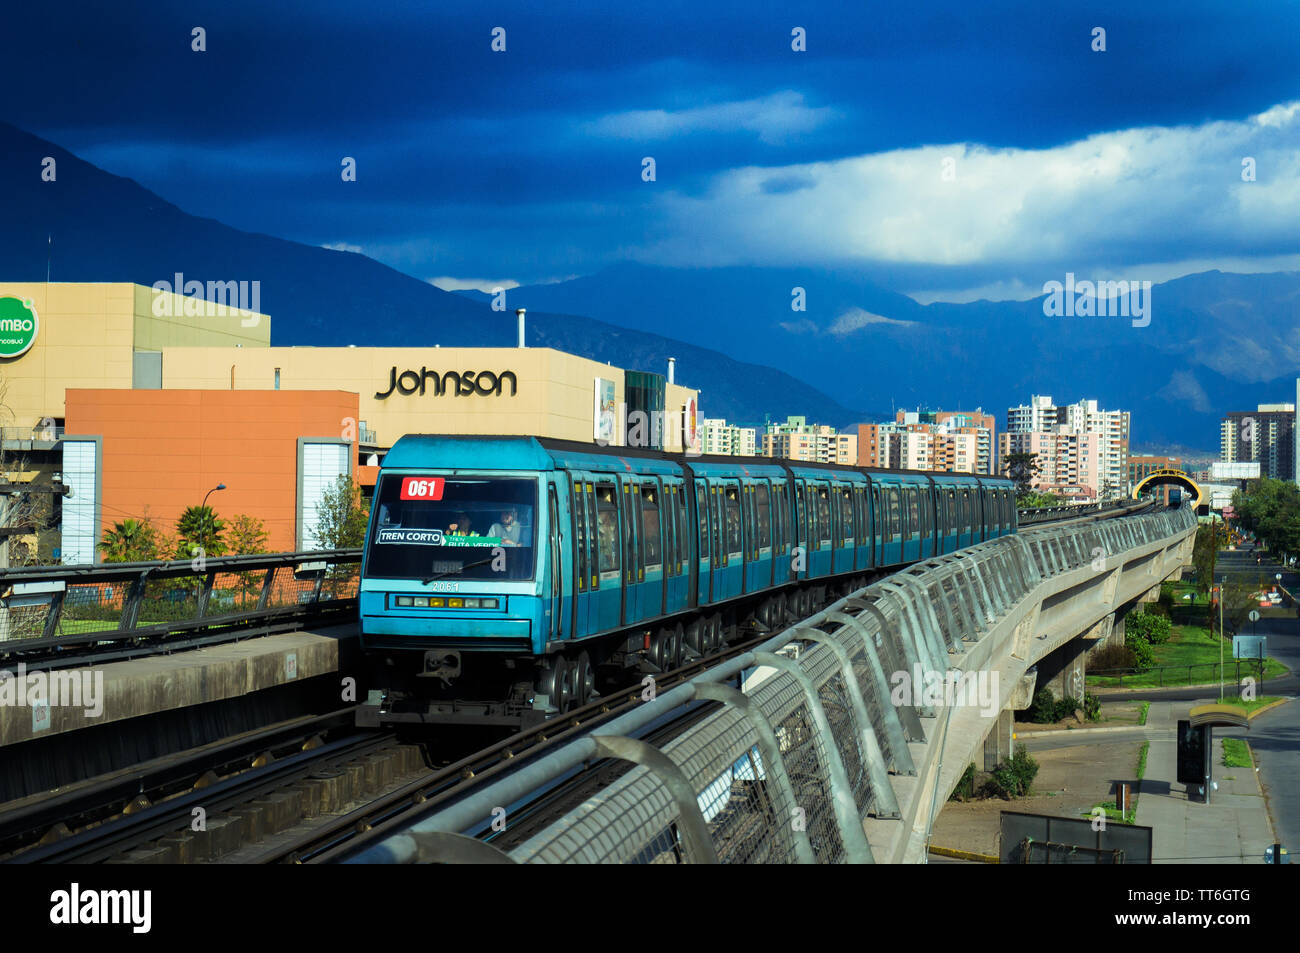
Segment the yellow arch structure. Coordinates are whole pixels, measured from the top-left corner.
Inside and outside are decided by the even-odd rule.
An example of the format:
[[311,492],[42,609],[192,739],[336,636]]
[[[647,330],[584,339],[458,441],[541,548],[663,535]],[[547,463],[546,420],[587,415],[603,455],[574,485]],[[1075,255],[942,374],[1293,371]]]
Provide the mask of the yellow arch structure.
[[1182,470],[1167,468],[1153,471],[1145,477],[1133,488],[1133,499],[1139,498],[1143,490],[1153,485],[1173,484],[1179,486],[1195,496],[1194,506],[1199,507],[1208,502],[1201,488]]

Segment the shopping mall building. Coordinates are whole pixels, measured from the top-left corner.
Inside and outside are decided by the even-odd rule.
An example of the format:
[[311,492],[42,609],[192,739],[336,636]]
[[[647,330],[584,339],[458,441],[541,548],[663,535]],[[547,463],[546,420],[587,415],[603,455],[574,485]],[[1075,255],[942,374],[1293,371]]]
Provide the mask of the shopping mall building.
[[103,531],[128,518],[148,518],[169,531],[186,507],[201,503],[212,488],[226,485],[208,500],[222,519],[245,513],[264,520],[272,551],[313,547],[317,507],[325,489],[346,473],[370,491],[386,449],[407,433],[513,434],[678,450],[697,437],[698,394],[655,373],[627,371],[548,348],[378,348],[272,347],[270,316],[225,305],[127,283],[0,283],[0,413],[3,417],[3,467],[7,484],[28,483],[28,497],[52,489],[52,523],[36,542],[45,561],[96,562]]

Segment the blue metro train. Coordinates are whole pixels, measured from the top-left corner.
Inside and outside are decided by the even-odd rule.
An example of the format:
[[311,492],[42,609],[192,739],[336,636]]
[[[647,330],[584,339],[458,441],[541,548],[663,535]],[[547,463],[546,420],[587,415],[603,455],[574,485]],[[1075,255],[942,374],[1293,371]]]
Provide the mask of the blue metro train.
[[628,673],[667,671],[693,655],[708,655],[742,634],[772,631],[898,567],[1017,531],[1014,486],[1008,479],[803,463],[767,458],[684,455],[528,437],[408,435],[388,452],[374,493],[359,598],[362,646],[373,665],[387,719],[517,724],[588,702],[601,679],[626,683]]

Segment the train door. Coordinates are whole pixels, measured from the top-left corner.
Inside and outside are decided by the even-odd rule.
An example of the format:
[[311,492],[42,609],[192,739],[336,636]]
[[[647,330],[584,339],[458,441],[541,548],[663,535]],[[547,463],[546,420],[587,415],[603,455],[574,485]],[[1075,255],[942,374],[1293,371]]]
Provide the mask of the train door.
[[794,483],[795,525],[795,542],[801,557],[794,565],[803,567],[796,574],[796,578],[808,579],[811,555],[810,548],[808,489],[806,480],[799,479]]
[[555,483],[548,480],[548,547],[550,582],[550,598],[546,615],[548,619],[548,640],[562,640],[566,637],[565,633],[563,603],[563,576],[559,507],[557,491]]
[[589,618],[593,633],[618,628],[622,615],[622,531],[620,525],[618,488],[612,477],[597,477],[594,482],[594,492],[589,499],[588,516],[595,545],[597,588],[591,600],[592,606]]
[[775,511],[771,481],[767,479],[761,479],[755,487],[755,547],[757,566],[755,589],[767,588],[778,582],[775,575],[776,549],[773,541],[775,526]]
[[633,498],[637,504],[640,569],[639,580],[639,598],[640,618],[649,618],[661,615],[664,597],[666,557],[664,547],[665,538],[662,484],[657,477],[651,482],[638,483]]
[[722,488],[718,480],[710,480],[709,485],[710,519],[710,541],[713,558],[712,565],[712,593],[714,602],[719,602],[728,598],[725,577],[726,569],[729,561],[723,539],[726,535],[723,521]]
[[624,608],[623,623],[630,624],[643,617],[640,604],[641,583],[644,579],[644,570],[639,553],[640,543],[637,531],[639,504],[639,496],[635,494],[636,484],[631,478],[624,478],[622,482],[622,518],[624,562],[623,569]]
[[723,583],[723,598],[732,598],[741,594],[743,583],[744,561],[744,538],[740,482],[734,479],[722,481],[719,494],[720,538],[724,560],[722,573]]
[[571,474],[573,572],[571,637],[580,638],[594,632],[589,619],[599,581],[596,565],[594,503],[593,485],[585,474]]
[[663,521],[665,534],[664,557],[665,591],[663,612],[668,613],[679,611],[688,605],[689,592],[688,573],[688,543],[685,486],[680,480],[664,481],[663,492]]
[[713,548],[711,544],[709,495],[706,481],[700,477],[694,481],[696,525],[695,529],[697,570],[695,575],[697,588],[696,605],[705,605],[714,601],[712,583]]
[[871,489],[871,529],[873,560],[873,567],[879,567],[884,565],[883,543],[883,505],[880,485],[873,482]]
[[814,575],[820,578],[829,575],[831,571],[832,551],[834,532],[830,494],[831,489],[829,481],[818,480],[810,483],[812,522],[811,531],[812,535],[813,555],[811,569]]

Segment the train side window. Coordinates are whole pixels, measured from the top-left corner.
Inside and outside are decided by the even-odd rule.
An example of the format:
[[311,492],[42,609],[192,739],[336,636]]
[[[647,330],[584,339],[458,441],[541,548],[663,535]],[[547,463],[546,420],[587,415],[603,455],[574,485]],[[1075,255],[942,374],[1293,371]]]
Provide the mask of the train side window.
[[726,528],[726,551],[729,559],[738,557],[743,554],[740,493],[738,485],[731,484],[726,486],[724,499]]
[[673,486],[672,493],[677,502],[677,575],[681,575],[684,570],[686,560],[690,559],[690,531],[686,525],[688,518],[686,514],[686,485],[682,484],[678,486]]
[[872,532],[874,537],[879,538],[882,536],[882,499],[880,487],[874,484],[871,491],[872,499],[872,521],[873,525]]
[[853,492],[851,487],[844,487],[839,491],[840,505],[840,545],[845,545],[849,539],[854,538]]
[[909,514],[909,522],[908,527],[910,537],[914,539],[919,538],[920,534],[920,519],[919,490],[914,487],[908,487]]
[[890,542],[896,542],[901,540],[901,511],[899,495],[899,489],[895,487],[888,487],[885,492],[888,498],[888,525],[886,535]]
[[710,491],[712,520],[711,518],[712,548],[714,554],[715,566],[723,566],[727,564],[725,548],[722,541],[724,535],[723,522],[723,511],[719,486],[711,486]]
[[632,483],[623,483],[623,547],[625,555],[624,567],[625,577],[628,582],[635,583],[637,579],[637,555],[635,548],[634,514],[640,505],[633,499],[634,493]]
[[661,507],[664,559],[664,573],[666,577],[675,575],[676,559],[676,499],[671,484],[661,484],[662,500]]
[[596,485],[597,531],[599,556],[598,563],[600,573],[619,573],[621,564],[620,557],[619,523],[614,483],[600,483]]
[[745,559],[758,559],[758,532],[756,528],[758,524],[757,498],[753,486],[747,486],[741,485],[741,511],[744,515],[745,539]]
[[640,534],[645,568],[651,570],[662,569],[663,559],[659,500],[657,487],[650,485],[639,486],[640,504]]
[[770,492],[768,483],[764,481],[756,487],[757,537],[757,547],[760,551],[766,548],[770,549],[772,544],[771,535],[771,511]]
[[816,504],[817,526],[818,532],[815,537],[818,542],[817,548],[830,547],[832,537],[831,516],[829,494],[829,487],[824,482],[816,486]]
[[708,512],[709,512],[707,491],[703,482],[698,482],[696,486],[696,501],[698,524],[697,552],[700,559],[711,559],[711,553]]
[[574,523],[574,538],[576,550],[575,567],[576,571],[577,591],[582,592],[586,590],[588,572],[586,511],[583,493],[583,483],[576,481],[572,481],[572,492]]
[[786,497],[784,483],[777,482],[771,485],[772,514],[771,519],[773,530],[773,540],[772,545],[774,554],[779,555],[785,551],[785,536],[783,514]]

